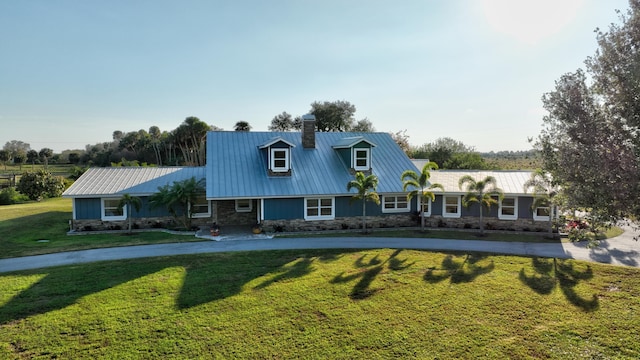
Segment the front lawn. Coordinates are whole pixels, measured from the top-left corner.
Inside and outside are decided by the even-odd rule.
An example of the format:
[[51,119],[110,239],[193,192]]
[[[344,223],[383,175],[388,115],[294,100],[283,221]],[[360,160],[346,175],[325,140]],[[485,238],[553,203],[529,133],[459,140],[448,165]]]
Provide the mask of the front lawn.
[[479,358],[502,359],[636,359],[640,357],[640,269],[604,265],[568,260],[385,249],[354,251],[331,250],[242,252],[107,262],[0,274],[0,358],[15,359],[26,358],[110,358],[114,359],[199,358],[289,359],[294,358],[397,359],[470,359]]
[[0,206],[0,258],[5,258],[95,248],[160,243],[192,241],[199,241],[193,236],[180,236],[160,232],[125,234],[76,235],[72,236],[67,235],[69,228],[69,221],[72,217],[71,208],[71,200],[66,198],[57,198],[36,202],[4,206]]

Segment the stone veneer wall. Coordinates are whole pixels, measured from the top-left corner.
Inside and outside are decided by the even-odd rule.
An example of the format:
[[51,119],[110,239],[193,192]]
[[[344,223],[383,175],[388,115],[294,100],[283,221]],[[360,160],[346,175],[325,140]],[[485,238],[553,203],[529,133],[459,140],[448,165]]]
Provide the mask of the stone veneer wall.
[[251,200],[253,203],[251,212],[236,212],[235,207],[235,200],[221,200],[216,202],[217,224],[221,226],[226,225],[255,225],[257,222],[257,208],[255,200]]
[[[484,227],[487,230],[529,231],[547,231],[547,221],[534,221],[530,219],[502,220],[492,217],[483,217]],[[444,218],[441,216],[433,216],[425,218],[425,224],[427,227],[438,228],[451,228],[474,229],[479,229],[479,217]]]
[[[262,226],[265,231],[270,232],[277,232],[284,231],[288,232],[309,231],[335,230],[358,229],[362,228],[362,217],[344,217],[331,220],[327,220],[307,221],[303,219],[285,220],[264,220]],[[400,215],[374,216],[367,216],[366,222],[368,228],[383,228],[406,227],[411,227],[416,226],[416,220],[414,216],[409,214],[404,214]]]
[[[128,229],[128,220],[116,221],[103,221],[99,219],[94,219],[92,220],[71,220],[71,229],[78,232],[89,231],[125,230]],[[181,223],[175,221],[174,217],[156,217],[152,218],[137,218],[132,221],[132,229],[174,228],[180,227]],[[205,226],[210,226],[213,221],[209,218],[192,218],[192,226],[196,227]]]
[[[268,232],[278,232],[282,231],[289,232],[334,230],[361,229],[362,225],[362,217],[345,217],[332,220],[311,221],[307,221],[303,219],[287,220],[267,220],[263,221],[263,229]],[[485,218],[484,222],[486,230],[529,231],[533,231],[540,232],[547,231],[547,223],[538,221],[534,222],[530,219],[505,220],[501,220],[494,218]],[[413,227],[420,226],[420,221],[418,215],[403,214],[401,215],[373,216],[367,216],[367,228],[380,228]],[[425,226],[433,228],[479,229],[479,217],[451,218],[443,218],[440,216],[433,216],[425,219]]]

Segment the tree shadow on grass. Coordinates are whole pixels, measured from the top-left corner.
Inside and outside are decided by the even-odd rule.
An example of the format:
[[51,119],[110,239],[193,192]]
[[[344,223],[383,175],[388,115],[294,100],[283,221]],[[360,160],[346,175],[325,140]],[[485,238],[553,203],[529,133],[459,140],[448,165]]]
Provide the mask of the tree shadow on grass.
[[486,274],[494,270],[495,266],[492,260],[487,264],[485,260],[489,256],[478,254],[457,255],[449,254],[443,260],[440,269],[434,267],[427,270],[423,278],[426,281],[430,283],[437,283],[448,279],[452,283],[456,283],[471,282],[481,275]]
[[519,277],[520,281],[539,294],[544,295],[548,295],[558,286],[568,301],[584,311],[596,311],[599,307],[599,302],[597,297],[594,293],[590,299],[580,296],[575,289],[580,281],[593,278],[593,272],[589,264],[583,269],[576,269],[575,265],[573,261],[533,257],[532,262],[534,273],[528,277],[524,268],[520,270]]
[[354,300],[362,300],[370,297],[380,290],[371,288],[371,284],[384,268],[385,264],[392,271],[402,270],[408,268],[415,263],[406,264],[407,259],[401,260],[396,258],[403,249],[399,249],[393,252],[388,259],[384,261],[380,260],[378,255],[365,262],[366,254],[357,259],[354,263],[354,267],[361,271],[345,276],[344,272],[331,279],[331,283],[344,283],[359,279],[350,292],[349,297]]
[[315,257],[315,253],[301,254],[297,251],[279,251],[209,254],[102,262],[21,272],[25,274],[41,274],[43,277],[0,306],[0,325],[32,316],[62,309],[72,305],[82,298],[173,267],[181,267],[185,269],[185,275],[176,300],[176,309],[184,309],[231,296],[241,292],[245,284],[257,278],[270,274],[279,274],[258,286],[263,288],[277,281],[301,277],[313,271],[311,265]]
[[[118,263],[110,262],[101,262],[103,263],[88,264],[77,266],[70,266],[48,269],[46,275],[27,289],[16,295],[0,308],[0,325],[33,315],[42,314],[52,311],[62,309],[75,303],[81,298],[119,285],[161,270],[167,266],[161,262],[147,263],[138,266],[134,263],[122,262]],[[115,272],[107,269],[125,265],[127,271]],[[30,274],[42,274],[42,270],[26,272]],[[108,277],[104,276],[108,273]]]

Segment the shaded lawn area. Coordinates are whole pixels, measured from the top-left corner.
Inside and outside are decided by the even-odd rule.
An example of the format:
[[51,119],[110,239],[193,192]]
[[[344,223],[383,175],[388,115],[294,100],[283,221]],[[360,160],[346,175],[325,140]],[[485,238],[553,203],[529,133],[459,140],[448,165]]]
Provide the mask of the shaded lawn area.
[[549,358],[553,359],[606,358],[634,359],[640,357],[640,269],[594,264],[570,260],[383,249],[354,251],[331,250],[239,252],[109,262],[0,274],[0,358],[300,358],[489,358],[504,359]]
[[148,244],[193,241],[201,241],[193,236],[182,236],[158,232],[126,234],[77,235],[71,236],[66,234],[69,229],[68,223],[72,216],[71,211],[71,200],[64,198],[56,198],[38,202],[5,206],[0,206],[0,258],[6,258],[94,248]]

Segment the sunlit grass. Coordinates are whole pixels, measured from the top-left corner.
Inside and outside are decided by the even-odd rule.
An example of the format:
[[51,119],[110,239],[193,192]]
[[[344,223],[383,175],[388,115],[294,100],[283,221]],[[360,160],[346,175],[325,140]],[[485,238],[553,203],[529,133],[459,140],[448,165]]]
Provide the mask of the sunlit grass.
[[640,357],[637,330],[640,326],[640,270],[567,260],[384,249],[380,250],[344,251],[330,250],[247,252],[105,262],[0,275],[0,358],[356,358],[360,359],[419,358],[480,358],[509,359],[546,358],[554,359],[607,358],[633,359]]

